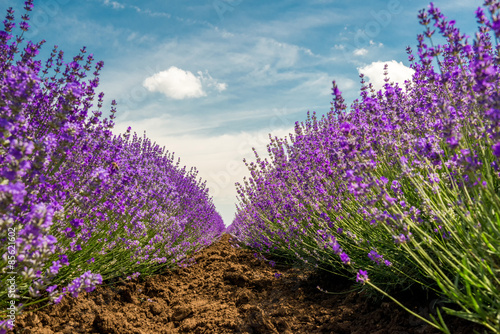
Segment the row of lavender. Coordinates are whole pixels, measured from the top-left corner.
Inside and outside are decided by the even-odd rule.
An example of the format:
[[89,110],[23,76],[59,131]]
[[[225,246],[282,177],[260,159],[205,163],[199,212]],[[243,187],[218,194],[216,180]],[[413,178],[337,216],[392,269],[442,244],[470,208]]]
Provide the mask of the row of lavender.
[[[12,325],[11,320],[24,306],[46,300],[57,303],[66,295],[77,296],[83,290],[90,292],[103,281],[118,276],[150,274],[159,270],[185,264],[189,254],[211,243],[224,229],[224,225],[212,202],[205,184],[198,180],[196,170],[187,170],[174,161],[174,156],[146,138],[126,133],[117,137],[112,134],[115,104],[113,100],[110,119],[102,119],[103,93],[96,94],[102,62],[93,65],[93,55],[86,55],[85,47],[70,63],[64,63],[63,54],[56,46],[44,66],[36,57],[43,43],[24,42],[22,37],[27,28],[34,1],[25,1],[25,13],[19,26],[21,34],[14,36],[15,27],[13,10],[9,9],[0,38],[0,251],[0,316],[0,331]],[[97,99],[97,108],[91,108]],[[15,300],[15,310],[10,304]]]
[[[402,88],[387,79],[384,89],[377,92],[361,78],[361,97],[353,103],[349,112],[335,83],[333,90],[334,100],[331,112],[319,119],[313,114],[303,123],[296,123],[295,134],[288,139],[274,138],[268,147],[269,159],[257,158],[257,162],[248,164],[252,176],[238,187],[239,200],[238,211],[230,230],[242,244],[356,279],[363,284],[385,294],[415,283],[437,292],[445,299],[459,306],[443,309],[449,313],[481,324],[494,332],[500,327],[500,145],[499,46],[491,44],[500,36],[499,1],[486,0],[487,10],[480,8],[475,13],[480,27],[472,44],[433,4],[419,13],[419,20],[426,30],[418,39],[418,59],[407,49],[415,74]],[[441,45],[434,45],[431,38],[438,31],[447,41]],[[434,326],[447,333],[446,325],[438,317],[431,320]]]

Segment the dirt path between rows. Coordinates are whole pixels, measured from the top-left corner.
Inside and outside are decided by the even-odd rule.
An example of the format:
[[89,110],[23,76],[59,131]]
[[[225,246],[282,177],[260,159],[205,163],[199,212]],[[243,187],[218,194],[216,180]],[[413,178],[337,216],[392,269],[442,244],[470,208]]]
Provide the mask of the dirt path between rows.
[[[62,303],[18,316],[14,333],[36,333],[40,334],[61,333],[114,333],[118,334],[147,333],[368,333],[439,333],[434,329],[388,301],[372,302],[363,293],[355,292],[341,293],[353,289],[350,282],[330,277],[325,279],[309,271],[283,266],[272,267],[265,261],[257,259],[252,252],[232,246],[229,235],[225,234],[220,240],[196,255],[196,265],[141,280],[123,282],[110,286],[101,286],[91,293],[83,293],[77,298],[64,298]],[[447,323],[452,333],[473,333],[474,326],[470,323],[452,317]],[[430,302],[414,298],[408,305],[421,314],[428,315]],[[317,289],[318,285],[326,289],[340,294],[325,294]]]

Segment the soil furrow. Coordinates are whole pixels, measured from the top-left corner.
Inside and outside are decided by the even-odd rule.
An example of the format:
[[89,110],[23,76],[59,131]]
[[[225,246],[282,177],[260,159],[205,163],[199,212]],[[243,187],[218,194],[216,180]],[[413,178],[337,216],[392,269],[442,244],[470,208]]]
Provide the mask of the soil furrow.
[[[40,334],[63,333],[114,333],[118,334],[163,333],[381,333],[439,333],[432,327],[417,319],[391,302],[385,301],[375,302],[362,293],[348,291],[352,289],[351,282],[330,277],[326,279],[308,270],[282,266],[272,267],[265,261],[256,258],[252,252],[231,245],[229,235],[225,234],[218,242],[196,254],[196,263],[189,267],[135,281],[121,281],[112,286],[101,286],[91,293],[84,293],[77,298],[64,298],[60,304],[49,306],[35,312],[20,315],[16,322],[15,333],[36,333]],[[477,326],[456,318],[448,318],[448,325],[453,333],[472,333]],[[424,316],[428,316],[431,302],[415,298],[407,301],[408,306]],[[317,285],[338,294],[327,294],[318,290]]]

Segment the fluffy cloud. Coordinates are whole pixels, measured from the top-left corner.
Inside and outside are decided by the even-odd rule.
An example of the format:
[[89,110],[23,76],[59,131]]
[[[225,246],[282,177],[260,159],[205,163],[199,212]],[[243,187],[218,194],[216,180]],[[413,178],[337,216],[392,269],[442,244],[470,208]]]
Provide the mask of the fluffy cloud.
[[354,50],[353,54],[357,56],[363,56],[367,54],[368,54],[368,50],[364,48],[362,48]]
[[168,97],[174,99],[197,98],[204,96],[207,96],[202,86],[201,80],[192,73],[188,71],[185,71],[174,66],[171,66],[168,70],[159,72],[145,79],[142,85],[151,92],[158,92],[162,93]]
[[192,72],[183,70],[172,65],[168,70],[159,72],[145,79],[143,83],[144,87],[151,92],[159,92],[170,98],[179,100],[187,98],[197,98],[207,96],[207,94],[204,89],[215,90],[219,92],[224,91],[227,87],[227,83],[220,83],[209,74],[208,71],[203,72],[198,71],[196,77]]
[[364,67],[358,68],[358,72],[363,74],[367,77],[369,82],[372,83],[376,91],[383,89],[384,83],[384,65],[387,64],[388,66],[388,76],[391,82],[398,83],[400,87],[404,88],[404,80],[410,80],[415,71],[412,69],[406,66],[401,62],[398,62],[394,60],[390,61],[384,62],[380,61],[374,62]]

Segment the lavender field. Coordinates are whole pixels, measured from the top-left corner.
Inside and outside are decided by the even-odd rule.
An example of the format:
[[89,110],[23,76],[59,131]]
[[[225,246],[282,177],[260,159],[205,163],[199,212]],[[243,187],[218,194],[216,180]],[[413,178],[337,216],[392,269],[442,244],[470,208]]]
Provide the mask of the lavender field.
[[[295,132],[286,138],[274,137],[268,146],[269,157],[256,156],[256,162],[245,162],[252,176],[238,184],[238,210],[233,224],[226,229],[206,186],[194,169],[188,170],[166,149],[130,130],[118,136],[112,133],[117,104],[113,101],[109,118],[103,118],[103,93],[97,93],[102,62],[96,62],[84,47],[70,60],[55,46],[48,61],[36,59],[44,43],[24,40],[23,32],[28,31],[33,1],[29,0],[21,17],[9,9],[0,36],[0,241],[0,334],[12,328],[16,317],[26,306],[60,302],[64,298],[77,298],[82,291],[90,292],[102,283],[118,277],[130,279],[190,265],[193,254],[216,241],[224,231],[234,236],[243,247],[293,263],[309,266],[357,281],[360,289],[388,297],[415,284],[442,296],[440,311],[480,324],[489,332],[500,332],[500,93],[498,85],[500,77],[500,1],[488,0],[475,12],[479,28],[475,36],[467,37],[433,4],[417,15],[423,28],[415,53],[410,46],[406,50],[415,75],[401,87],[386,76],[384,89],[377,91],[361,77],[361,95],[349,108],[334,81],[332,109],[326,115],[307,114],[307,121],[295,123]],[[422,319],[445,333],[450,332],[438,311],[437,317]]]
[[[480,27],[473,41],[465,37],[456,26],[431,4],[428,10],[422,10],[418,15],[425,32],[418,36],[417,56],[407,49],[415,76],[401,88],[386,78],[385,90],[375,91],[362,80],[361,97],[348,108],[334,82],[331,112],[319,118],[313,113],[304,123],[296,122],[295,133],[288,138],[274,138],[268,147],[269,159],[257,158],[257,162],[248,164],[252,177],[239,186],[239,211],[230,231],[244,244],[264,252],[299,261],[336,274],[355,277],[358,282],[385,294],[417,283],[438,292],[451,303],[460,307],[442,307],[446,312],[480,323],[492,331],[500,331],[500,232],[499,161],[500,152],[499,57],[497,39],[500,35],[499,2],[485,1],[486,10],[479,8],[476,13]],[[433,44],[434,35],[445,37],[446,44]],[[435,326],[446,332],[445,324],[434,318]]]
[[[1,146],[1,197],[0,213],[2,246],[0,303],[2,311],[2,328],[9,328],[9,317],[31,304],[45,302],[59,303],[65,296],[77,297],[80,291],[91,291],[105,280],[118,276],[146,275],[164,268],[187,265],[190,254],[210,244],[224,229],[224,225],[212,202],[205,185],[197,178],[197,171],[181,168],[173,155],[147,138],[127,133],[114,137],[111,132],[115,110],[113,105],[109,119],[101,118],[103,93],[96,95],[102,61],[95,63],[92,55],[82,48],[81,53],[68,62],[64,61],[64,53],[55,47],[49,59],[43,63],[35,58],[43,43],[25,42],[22,36],[13,36],[11,32],[15,25],[13,11],[9,9],[1,36]],[[27,31],[32,1],[26,1],[26,12],[18,26]],[[93,100],[97,98],[97,108],[93,107]]]

